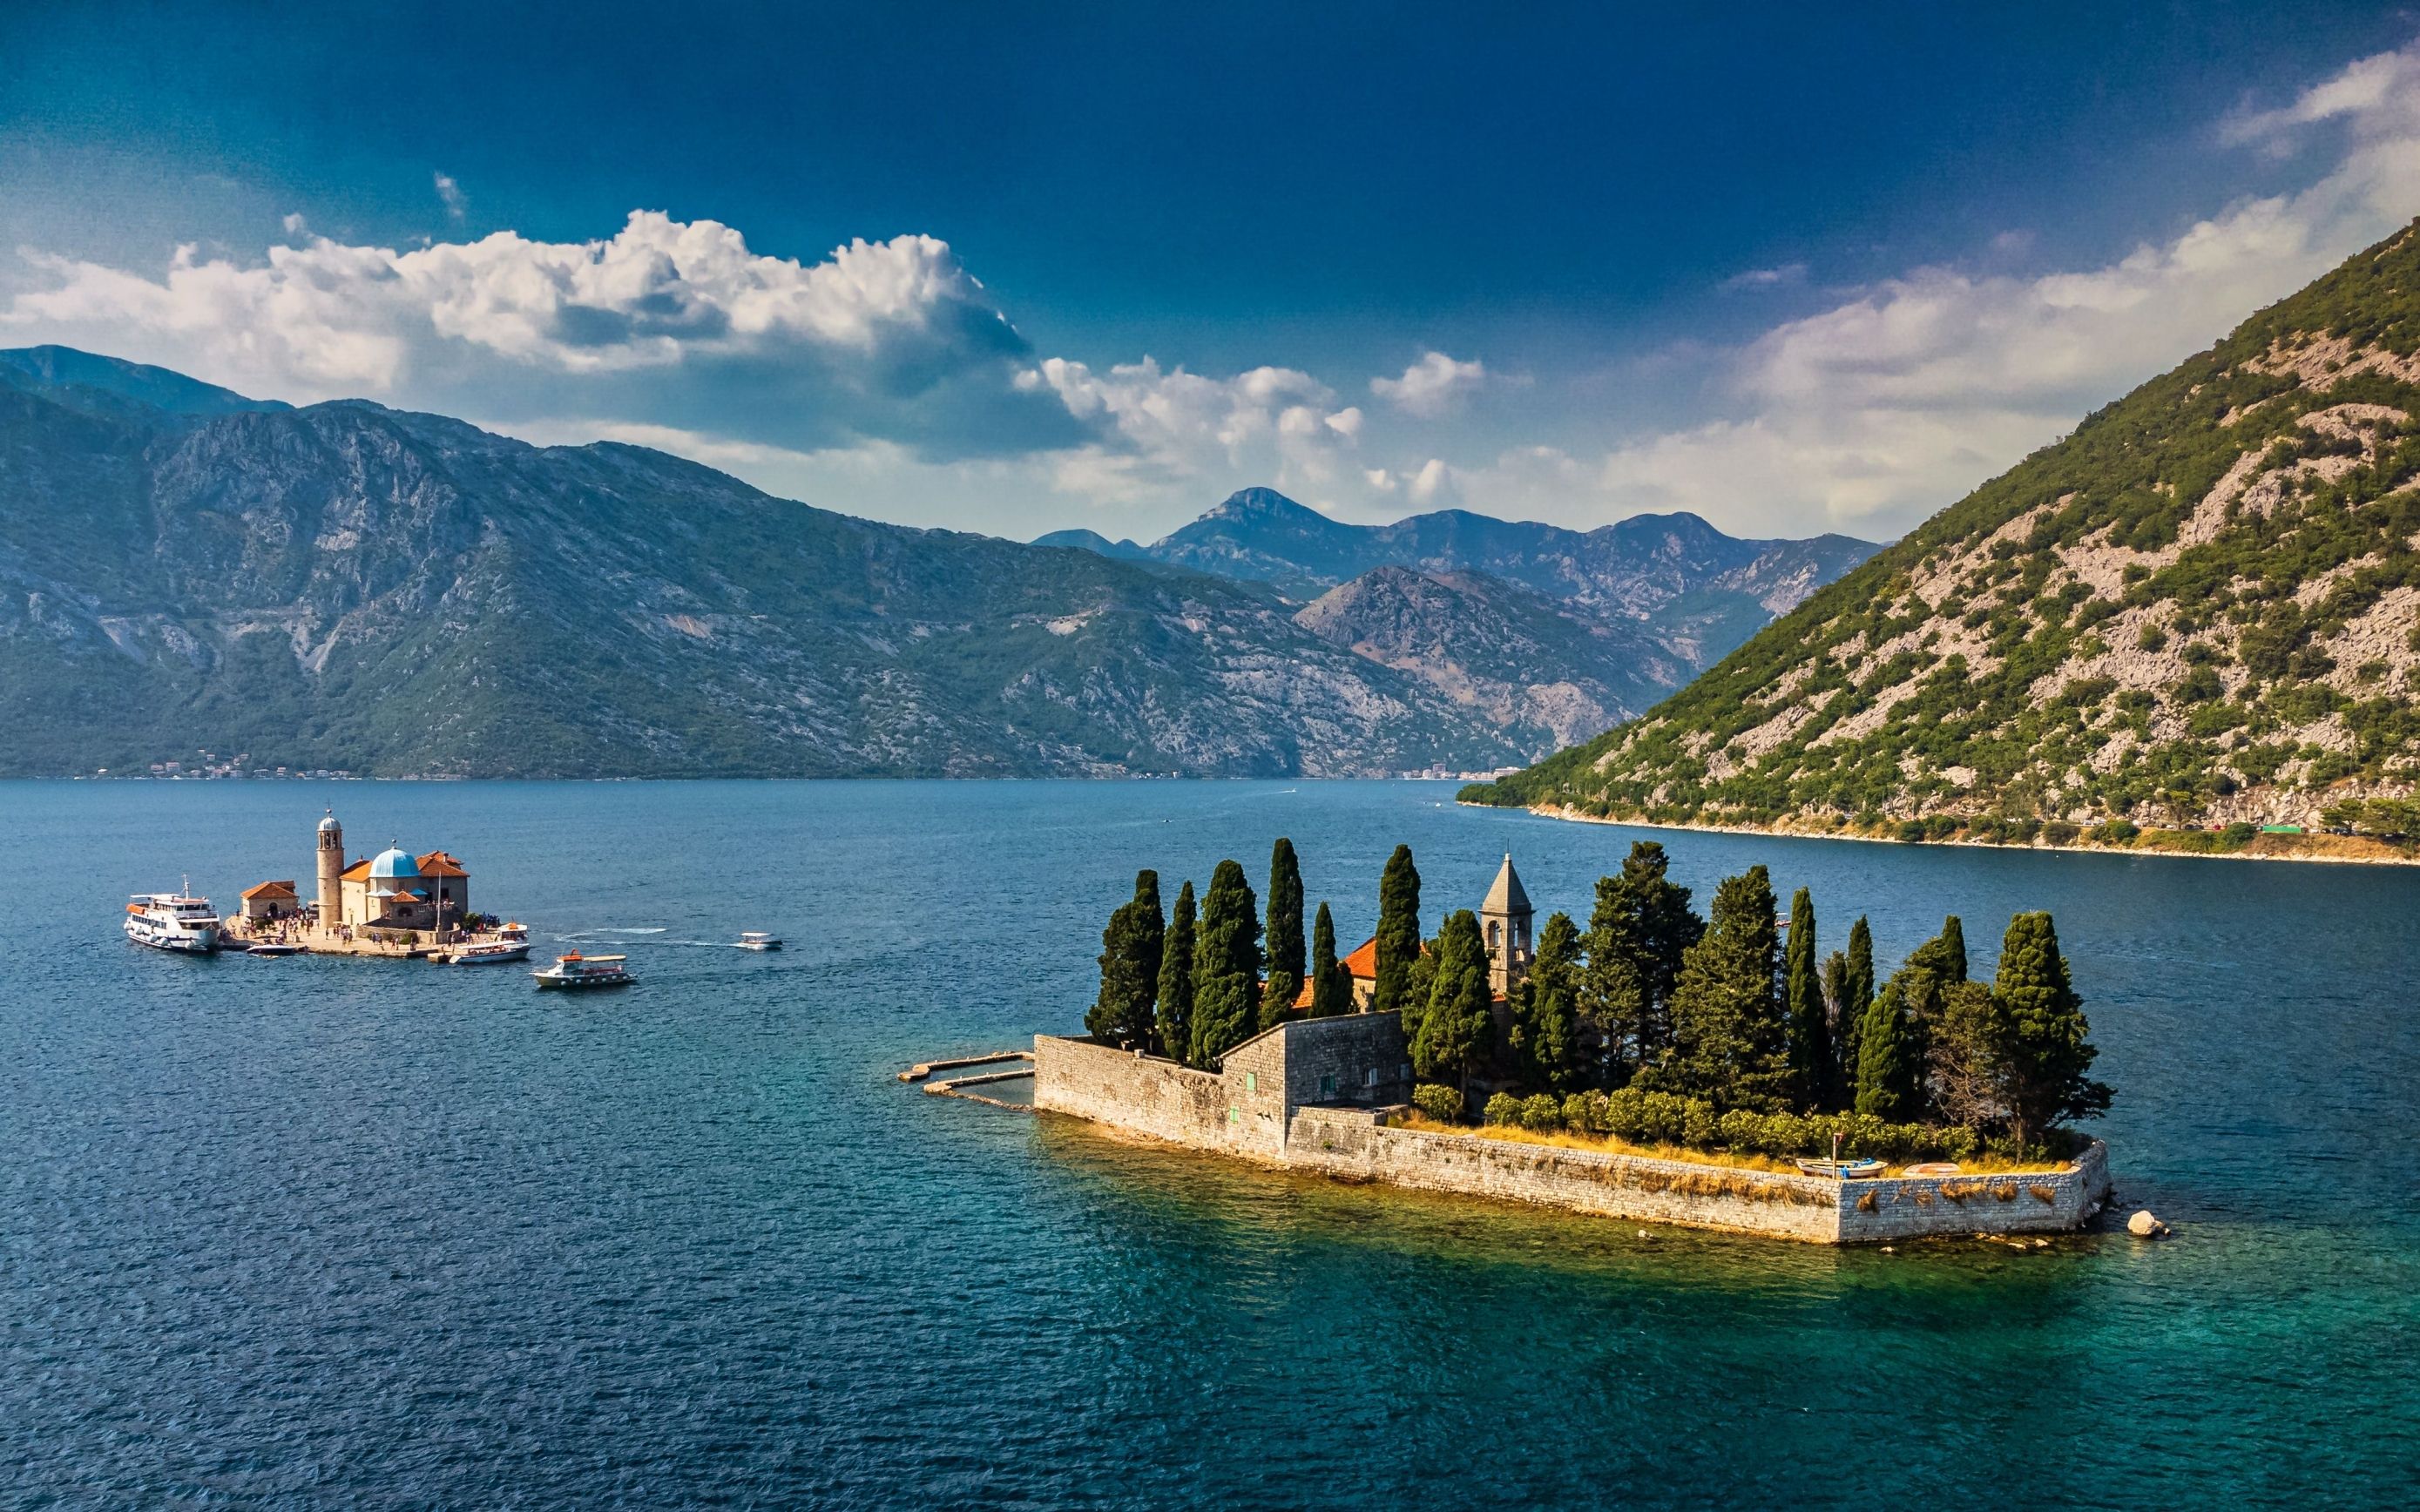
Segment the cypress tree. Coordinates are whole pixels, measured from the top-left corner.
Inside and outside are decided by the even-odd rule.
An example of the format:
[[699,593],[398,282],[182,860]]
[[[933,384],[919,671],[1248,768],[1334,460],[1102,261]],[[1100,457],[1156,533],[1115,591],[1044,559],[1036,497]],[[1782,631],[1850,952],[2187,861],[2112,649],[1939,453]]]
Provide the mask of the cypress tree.
[[1902,982],[1895,977],[1867,1009],[1859,1039],[1860,1054],[1854,1112],[1895,1122],[1912,1121],[1918,1114],[1916,1085],[1920,1063],[1910,1035]]
[[1420,953],[1419,915],[1419,877],[1409,847],[1399,843],[1383,871],[1379,893],[1379,914],[1375,934],[1375,981],[1373,1011],[1404,1011],[1407,1036],[1421,1006],[1410,1003],[1407,989],[1412,965]]
[[1690,909],[1691,891],[1668,881],[1668,859],[1658,842],[1635,841],[1619,875],[1600,879],[1586,944],[1588,964],[1580,981],[1577,1007],[1585,1036],[1596,1041],[1617,1079],[1668,1054],[1671,1040],[1670,1003],[1686,951],[1700,939],[1705,926]]
[[2089,1027],[2048,912],[2015,915],[2005,936],[1993,990],[1998,1005],[2005,1092],[2011,1128],[2021,1149],[2063,1120],[2100,1116],[2111,1105],[2112,1088],[2086,1076],[2098,1054],[2088,1038]]
[[1512,1046],[1514,1060],[1526,1083],[1562,1091],[1578,1085],[1581,1061],[1575,1005],[1580,978],[1580,933],[1568,915],[1559,912],[1549,918],[1540,934],[1529,975],[1513,995]]
[[1871,937],[1867,918],[1861,915],[1852,927],[1845,964],[1845,993],[1835,1001],[1838,1081],[1844,1104],[1853,1106],[1860,1079],[1861,1036],[1864,1023],[1874,997],[1876,979],[1873,965]]
[[1261,1004],[1260,1026],[1265,1029],[1292,1015],[1302,987],[1306,966],[1303,929],[1304,894],[1295,852],[1289,838],[1279,838],[1272,852],[1267,904],[1266,943],[1267,978]]
[[1230,858],[1219,861],[1202,901],[1195,938],[1191,1065],[1215,1070],[1224,1054],[1254,1034],[1261,966],[1260,925],[1255,900],[1239,864]]
[[1655,1078],[1657,1088],[1703,1098],[1719,1107],[1768,1112],[1785,1111],[1793,1081],[1790,1057],[1790,1026],[1778,988],[1779,951],[1773,894],[1766,868],[1759,865],[1718,885],[1707,933],[1687,952],[1672,997],[1673,1050]]
[[1310,971],[1313,995],[1311,1012],[1315,1017],[1333,1016],[1352,1011],[1352,989],[1349,970],[1337,959],[1334,926],[1328,903],[1322,901],[1314,920]]
[[1960,918],[1953,915],[1946,917],[1943,932],[1911,953],[1904,967],[1929,970],[1944,984],[1962,983],[1968,980],[1968,962]]
[[1418,1074],[1431,1080],[1450,1078],[1466,1091],[1469,1077],[1485,1064],[1493,1044],[1494,1028],[1486,951],[1476,915],[1466,908],[1450,915],[1439,938],[1430,1002],[1411,1048]]
[[1163,963],[1163,925],[1156,872],[1145,870],[1138,872],[1133,899],[1114,912],[1104,933],[1099,993],[1086,1018],[1086,1029],[1095,1040],[1124,1047],[1155,1048],[1154,1007]]
[[1824,1106],[1834,1066],[1825,1006],[1817,972],[1816,922],[1809,890],[1801,887],[1793,895],[1786,957],[1786,1001],[1791,1031],[1790,1051],[1792,1069],[1796,1082],[1793,1098],[1802,1107],[1812,1109]]
[[1159,1053],[1180,1061],[1188,1058],[1191,1048],[1191,1027],[1194,995],[1193,971],[1196,903],[1192,883],[1188,880],[1183,884],[1165,932],[1156,1006],[1156,1038]]

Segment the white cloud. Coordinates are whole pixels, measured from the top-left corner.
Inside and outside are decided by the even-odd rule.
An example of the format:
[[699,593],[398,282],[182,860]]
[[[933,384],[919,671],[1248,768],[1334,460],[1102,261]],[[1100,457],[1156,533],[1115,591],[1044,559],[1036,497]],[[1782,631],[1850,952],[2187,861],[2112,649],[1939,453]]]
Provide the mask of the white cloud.
[[467,200],[457,180],[443,172],[435,172],[433,176],[433,186],[452,221],[458,223],[465,219],[467,208]]
[[1724,280],[1718,287],[1728,292],[1755,291],[1802,284],[1806,278],[1808,268],[1802,261],[1775,267],[1748,270]]
[[1446,413],[1454,404],[1484,384],[1489,376],[1481,361],[1460,362],[1437,350],[1429,350],[1398,378],[1375,378],[1370,381],[1371,392],[1406,412],[1423,419],[1435,419]]

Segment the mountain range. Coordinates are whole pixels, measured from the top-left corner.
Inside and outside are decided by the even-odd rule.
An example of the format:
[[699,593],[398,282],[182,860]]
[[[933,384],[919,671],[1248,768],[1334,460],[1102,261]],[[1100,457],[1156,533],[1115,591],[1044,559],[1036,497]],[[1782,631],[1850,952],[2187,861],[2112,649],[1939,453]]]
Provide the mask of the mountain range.
[[[711,469],[633,446],[536,447],[445,418],[349,400],[298,408],[248,398],[172,372],[57,347],[0,353],[0,772],[29,776],[124,769],[204,750],[274,764],[406,775],[1351,775],[1513,764],[1646,703],[1690,671],[1688,628],[1736,621],[1742,594],[1788,594],[1792,572],[1822,574],[1837,548],[1795,564],[1695,525],[1685,560],[1610,566],[1619,552],[1543,564],[1491,547],[1502,575],[1373,567],[1306,605],[1286,592],[1318,578],[1202,571],[1208,561],[1140,560],[866,521],[772,497]],[[1269,494],[1250,501],[1263,515],[1323,517]],[[1205,516],[1233,537],[1245,504]],[[1527,583],[1575,585],[1559,598]]]
[[2327,825],[2409,833],[2420,735],[2420,229],[2408,228],[2248,320],[2213,347],[2132,392],[1812,596],[1644,716],[1466,797],[1609,817],[1792,827],[1887,827],[1904,837],[2032,835],[2041,825],[2092,825],[2118,843],[2140,831]]

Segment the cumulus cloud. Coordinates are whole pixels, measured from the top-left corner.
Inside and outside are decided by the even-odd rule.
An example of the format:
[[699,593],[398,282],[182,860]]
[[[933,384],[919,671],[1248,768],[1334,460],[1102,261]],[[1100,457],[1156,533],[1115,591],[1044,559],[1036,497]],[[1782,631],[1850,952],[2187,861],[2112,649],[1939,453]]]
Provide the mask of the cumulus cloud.
[[1437,419],[1466,395],[1483,386],[1489,376],[1481,361],[1460,362],[1437,350],[1429,350],[1398,378],[1375,378],[1369,382],[1372,393],[1407,413],[1424,419]]

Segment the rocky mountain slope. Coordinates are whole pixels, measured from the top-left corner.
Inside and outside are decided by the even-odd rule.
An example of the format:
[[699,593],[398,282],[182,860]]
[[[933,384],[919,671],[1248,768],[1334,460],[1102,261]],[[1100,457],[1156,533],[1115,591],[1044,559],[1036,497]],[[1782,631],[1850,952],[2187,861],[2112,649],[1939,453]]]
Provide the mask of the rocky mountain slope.
[[1108,542],[1092,532],[1059,532],[1042,541],[1167,563],[1241,580],[1266,581],[1289,596],[1305,601],[1381,566],[1401,566],[1430,574],[1481,573],[1514,582],[1606,624],[1637,623],[1687,664],[1705,666],[1877,549],[1872,544],[1831,534],[1806,540],[1745,541],[1728,536],[1695,515],[1639,516],[1585,532],[1451,510],[1415,516],[1388,526],[1357,526],[1334,520],[1271,489],[1248,487],[1151,547]]
[[1428,574],[1390,565],[1369,571],[1327,592],[1296,613],[1295,622],[1326,640],[1422,679],[1456,702],[1478,708],[1517,740],[1549,749],[1595,733],[1651,704],[1685,680],[1691,669],[1636,625],[1606,624],[1516,583],[1476,572]]
[[2216,346],[2120,399],[1810,598],[1645,717],[1466,797],[1678,822],[1892,826],[1902,835],[2030,836],[2047,825],[2096,825],[2117,840],[2136,828],[2317,823],[2347,802],[2408,796],[2420,752],[2420,236],[2410,228],[2247,321]]
[[290,409],[103,357],[40,349],[0,357],[0,773],[39,775],[120,768],[207,748],[265,764],[340,766],[386,775],[1335,774],[1503,765],[1525,749],[1477,705],[1312,633],[1268,587],[1078,552],[857,520],[768,496],[711,470],[628,445],[535,448],[446,419],[349,401]]

